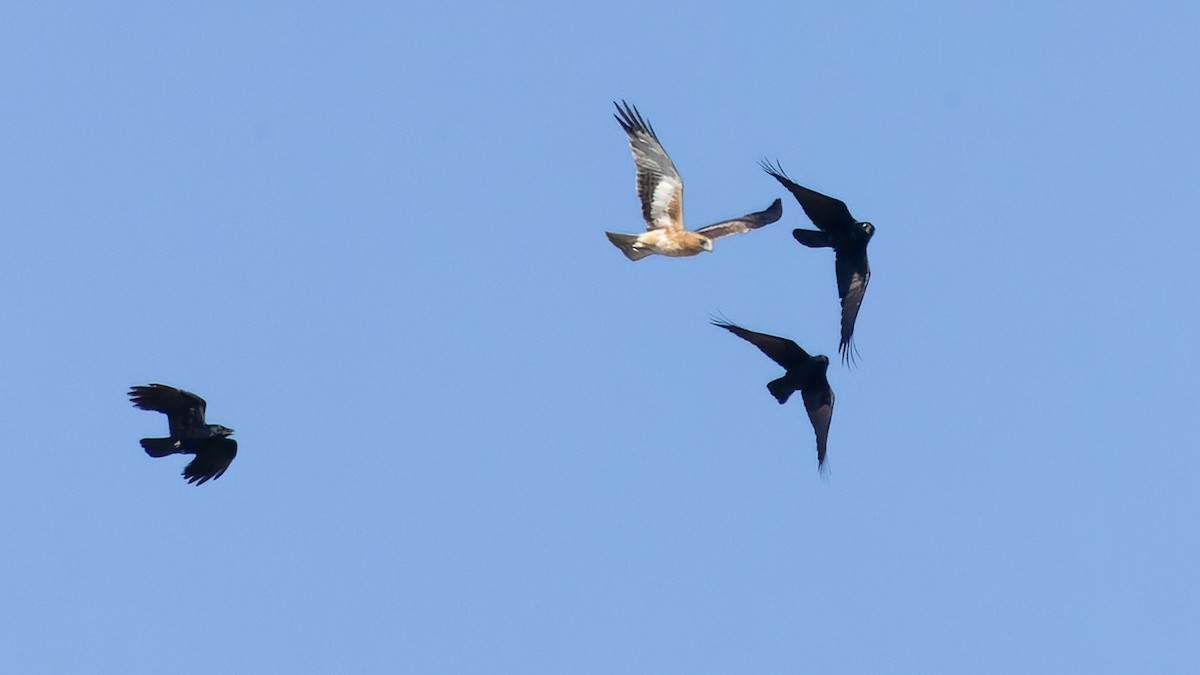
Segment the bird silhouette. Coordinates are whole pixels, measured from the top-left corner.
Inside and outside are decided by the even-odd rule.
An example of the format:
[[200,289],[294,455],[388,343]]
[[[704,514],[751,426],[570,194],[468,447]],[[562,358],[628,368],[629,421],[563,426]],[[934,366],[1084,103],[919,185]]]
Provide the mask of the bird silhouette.
[[135,407],[145,410],[160,412],[167,415],[169,426],[169,438],[142,438],[140,444],[149,456],[158,458],[174,454],[191,454],[196,456],[181,472],[188,482],[199,485],[223,475],[237,454],[237,442],[229,437],[235,431],[221,425],[207,424],[205,420],[206,401],[191,392],[161,384],[131,387],[129,395]]
[[767,388],[780,404],[784,404],[795,391],[800,391],[803,402],[816,435],[818,470],[824,470],[828,437],[835,397],[827,379],[828,357],[821,355],[812,356],[792,340],[748,330],[726,320],[712,319],[713,325],[723,328],[749,342],[786,370],[783,376],[768,383]]
[[773,166],[763,160],[761,167],[790,191],[819,230],[794,229],[792,234],[799,243],[812,248],[833,248],[835,252],[835,269],[841,308],[841,335],[839,350],[843,363],[850,364],[856,361],[857,351],[852,340],[857,316],[871,275],[867,254],[867,246],[876,231],[873,223],[856,220],[850,213],[844,202],[799,185],[789,179],[778,164]]

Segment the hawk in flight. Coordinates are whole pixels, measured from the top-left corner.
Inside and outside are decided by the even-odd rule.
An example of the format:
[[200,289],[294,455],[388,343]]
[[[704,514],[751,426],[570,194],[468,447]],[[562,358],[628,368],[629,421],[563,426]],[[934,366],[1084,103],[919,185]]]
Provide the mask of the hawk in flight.
[[812,356],[791,340],[748,330],[724,320],[712,320],[713,324],[727,330],[756,346],[766,355],[785,369],[785,375],[768,383],[767,388],[780,404],[784,404],[795,391],[799,390],[806,410],[816,435],[818,470],[823,470],[826,456],[827,442],[835,398],[827,379],[828,357],[822,355]]
[[648,231],[635,235],[606,232],[607,238],[631,260],[636,261],[653,254],[677,257],[696,255],[703,251],[712,251],[712,240],[728,235],[746,232],[777,221],[782,215],[781,201],[777,199],[767,210],[712,224],[695,231],[684,230],[682,205],[683,187],[681,178],[650,124],[644,120],[636,108],[623,101],[624,107],[615,103],[618,113],[615,117],[626,133],[637,171],[636,185]]
[[169,426],[169,438],[143,438],[140,442],[147,454],[157,458],[179,453],[196,455],[184,469],[182,475],[189,483],[202,484],[223,474],[236,456],[238,442],[228,437],[235,431],[224,426],[205,423],[206,402],[196,394],[162,384],[131,387],[129,395],[135,407],[167,414]]
[[856,320],[870,277],[867,253],[867,246],[876,229],[870,222],[858,221],[852,217],[845,203],[792,182],[778,165],[773,166],[764,161],[760,164],[766,172],[777,180],[794,195],[811,221],[817,226],[818,230],[795,229],[792,234],[799,243],[812,248],[831,247],[835,252],[835,269],[839,296],[841,303],[841,336],[839,348],[843,363],[853,363],[857,352],[853,343],[853,333]]

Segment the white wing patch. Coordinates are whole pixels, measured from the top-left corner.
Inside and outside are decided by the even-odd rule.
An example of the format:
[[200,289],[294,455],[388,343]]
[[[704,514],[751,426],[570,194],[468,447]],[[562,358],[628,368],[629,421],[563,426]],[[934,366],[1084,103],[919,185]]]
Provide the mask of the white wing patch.
[[648,224],[650,229],[658,228],[669,229],[683,229],[680,207],[682,199],[682,185],[668,176],[662,176],[654,190],[650,207],[652,222]]

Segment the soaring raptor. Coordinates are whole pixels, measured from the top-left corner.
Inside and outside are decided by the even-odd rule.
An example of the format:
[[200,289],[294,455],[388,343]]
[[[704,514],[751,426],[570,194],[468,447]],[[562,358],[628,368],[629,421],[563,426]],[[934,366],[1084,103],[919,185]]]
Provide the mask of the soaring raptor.
[[808,415],[816,435],[818,469],[823,470],[826,455],[828,434],[830,426],[835,398],[827,378],[829,359],[823,355],[812,356],[791,340],[748,330],[727,321],[713,320],[714,325],[728,330],[759,348],[763,353],[785,369],[785,375],[768,383],[767,388],[780,404],[784,404],[795,391],[800,391]]
[[867,246],[876,229],[870,222],[857,221],[850,213],[845,203],[792,182],[778,165],[773,166],[764,161],[760,164],[766,172],[777,180],[794,195],[811,221],[817,226],[818,230],[795,229],[792,234],[799,243],[812,248],[831,247],[835,252],[835,269],[839,296],[841,303],[841,336],[839,348],[843,363],[853,363],[857,351],[853,344],[853,333],[856,320],[871,274],[867,256]]
[[626,133],[637,170],[636,185],[648,231],[635,235],[606,232],[607,238],[630,259],[636,261],[653,254],[677,257],[692,256],[712,249],[712,240],[731,234],[746,232],[777,221],[782,215],[781,201],[777,199],[766,210],[719,222],[694,231],[684,230],[682,205],[683,183],[676,169],[649,123],[644,120],[636,108],[623,101],[623,107],[615,103],[618,113],[615,117]]
[[167,414],[170,435],[166,438],[143,438],[140,442],[147,454],[156,458],[179,453],[196,455],[184,469],[182,475],[189,483],[202,484],[223,474],[236,456],[238,442],[228,437],[235,431],[224,426],[205,423],[206,402],[196,394],[162,384],[131,387],[129,395],[134,405],[141,409]]

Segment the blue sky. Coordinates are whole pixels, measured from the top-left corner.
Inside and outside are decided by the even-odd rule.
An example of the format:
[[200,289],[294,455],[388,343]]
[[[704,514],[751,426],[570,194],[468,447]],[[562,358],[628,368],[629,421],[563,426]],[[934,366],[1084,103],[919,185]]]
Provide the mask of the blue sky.
[[[0,509],[0,664],[21,673],[388,672],[1194,672],[1200,660],[1197,415],[1196,225],[1200,178],[1200,14],[1191,3],[829,3],[671,4],[614,2],[577,7],[562,3],[124,4],[6,3],[0,10],[0,309],[3,331]],[[831,255],[796,245],[789,229],[809,226],[797,204],[755,163],[777,157],[795,181],[838,197],[878,228],[871,250],[873,278],[858,321],[859,369],[830,368],[837,401],[829,443],[830,477],[818,477],[811,429],[799,401],[778,407],[764,387],[780,370],[748,344],[706,324],[713,313],[836,357],[837,305]],[[692,228],[784,200],[783,220],[695,258],[626,261],[602,232],[640,230],[632,161],[610,101],[632,101],[655,126],[686,182],[685,217]],[[179,478],[183,458],[148,459],[136,439],[162,433],[165,419],[130,407],[126,389],[160,381],[204,395],[211,420],[236,428],[241,452],[225,477],[196,489]]]

